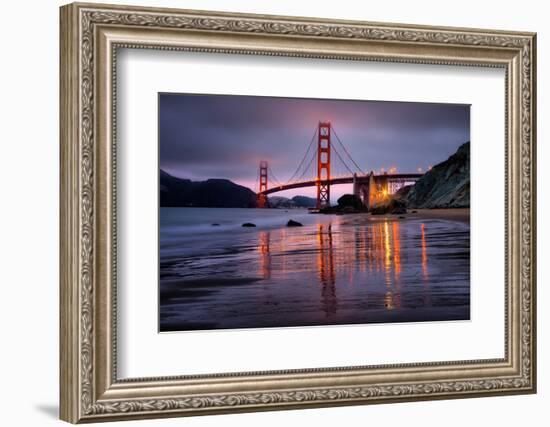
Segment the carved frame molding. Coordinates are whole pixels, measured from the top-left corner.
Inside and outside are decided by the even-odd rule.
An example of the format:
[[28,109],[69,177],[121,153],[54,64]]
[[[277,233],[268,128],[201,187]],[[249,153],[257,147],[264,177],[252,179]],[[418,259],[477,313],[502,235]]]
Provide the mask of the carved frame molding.
[[[61,419],[74,422],[352,404],[534,392],[536,383],[535,298],[535,34],[284,17],[84,4],[72,4],[61,8],[61,328]],[[507,146],[506,278],[506,338],[504,359],[322,369],[165,378],[148,378],[125,381],[116,379],[116,185],[114,178],[116,167],[115,139],[116,131],[116,51],[121,47],[308,57],[337,59],[500,67],[506,68]]]

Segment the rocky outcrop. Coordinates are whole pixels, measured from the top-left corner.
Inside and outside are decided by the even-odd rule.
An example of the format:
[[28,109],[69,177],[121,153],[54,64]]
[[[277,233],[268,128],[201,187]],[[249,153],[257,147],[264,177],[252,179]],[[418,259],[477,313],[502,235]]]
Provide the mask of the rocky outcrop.
[[402,187],[392,196],[396,199],[401,200],[405,200],[406,202],[406,199],[413,185],[407,185]]
[[451,156],[445,161],[436,165],[429,171],[422,176],[408,191],[404,198],[409,208],[465,208],[470,206],[470,143],[468,142],[459,147],[456,153]]
[[192,181],[188,179],[183,179],[175,177],[160,169],[160,207],[207,207],[230,208],[253,208],[257,206],[257,196],[253,191],[246,187],[236,184],[229,180],[223,179],[209,179],[205,181]]
[[342,209],[349,208],[359,211],[363,209],[363,205],[361,199],[355,195],[351,194],[343,194],[337,201],[338,207]]
[[363,205],[360,199],[356,196],[352,194],[345,194],[337,200],[337,205],[330,206],[320,209],[320,213],[327,214],[338,214],[338,215],[355,213],[366,212],[366,209]]
[[372,215],[379,215],[392,214],[397,215],[406,214],[407,212],[406,201],[394,198],[390,198],[387,202],[378,204],[370,210]]

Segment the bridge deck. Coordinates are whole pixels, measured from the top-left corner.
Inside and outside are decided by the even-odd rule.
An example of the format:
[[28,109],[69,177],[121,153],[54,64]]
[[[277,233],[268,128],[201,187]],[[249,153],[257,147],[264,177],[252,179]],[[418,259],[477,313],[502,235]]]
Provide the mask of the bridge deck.
[[[317,180],[310,180],[273,187],[259,193],[260,194],[269,195],[278,192],[292,189],[316,186],[317,184]],[[379,180],[386,179],[391,181],[408,180],[406,179],[414,180],[418,179],[424,174],[384,174],[382,175],[374,175],[374,180]],[[353,183],[354,177],[358,183],[369,181],[369,175],[365,176],[351,176],[331,178],[328,182],[330,185],[347,184]],[[327,181],[322,181],[323,183],[327,183]]]

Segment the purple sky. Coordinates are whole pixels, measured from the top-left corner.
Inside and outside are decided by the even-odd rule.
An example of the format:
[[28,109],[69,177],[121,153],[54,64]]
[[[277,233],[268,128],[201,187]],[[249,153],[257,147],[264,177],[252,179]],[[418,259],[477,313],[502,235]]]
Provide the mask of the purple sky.
[[[286,182],[295,171],[307,148],[319,121],[329,120],[350,154],[364,171],[397,168],[397,172],[416,172],[419,167],[423,170],[444,160],[470,138],[470,105],[364,101],[326,100],[266,97],[176,94],[159,94],[160,167],[172,175],[193,180],[204,180],[210,178],[225,178],[255,190],[260,159],[268,160],[271,169],[280,182]],[[276,193],[289,198],[297,194],[314,196],[316,191],[312,188]],[[333,203],[341,194],[352,191],[349,185],[332,186]],[[333,154],[332,175],[343,174],[347,170]]]

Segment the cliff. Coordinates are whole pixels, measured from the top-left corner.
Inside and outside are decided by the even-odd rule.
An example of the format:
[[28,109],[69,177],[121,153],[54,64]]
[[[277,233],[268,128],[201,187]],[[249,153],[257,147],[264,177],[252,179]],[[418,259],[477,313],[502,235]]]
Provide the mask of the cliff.
[[465,208],[470,206],[470,143],[468,142],[460,146],[456,153],[452,155],[445,161],[436,165],[429,171],[425,174],[409,189],[407,194],[403,195],[409,208]]

